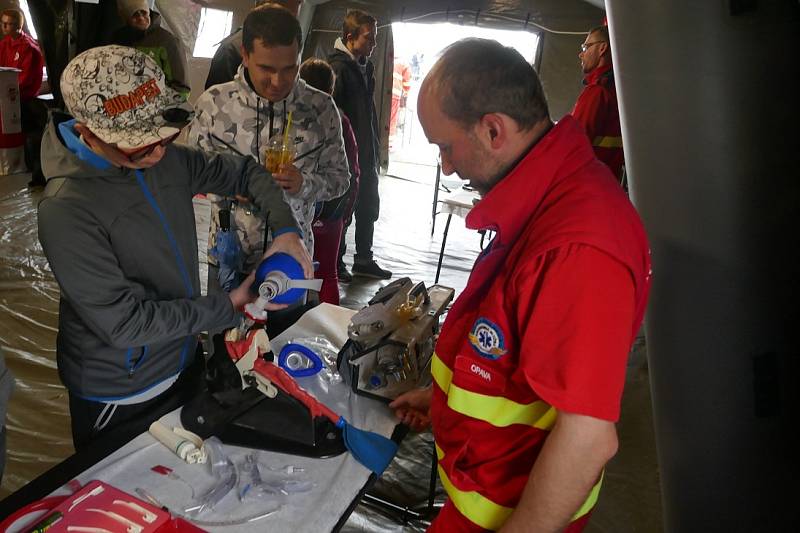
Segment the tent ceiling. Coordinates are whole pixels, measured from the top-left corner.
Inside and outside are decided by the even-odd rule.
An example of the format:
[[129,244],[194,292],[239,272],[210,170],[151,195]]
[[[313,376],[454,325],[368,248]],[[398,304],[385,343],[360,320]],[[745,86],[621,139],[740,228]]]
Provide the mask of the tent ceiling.
[[[494,26],[503,21],[505,16],[523,27],[526,21],[558,31],[586,31],[583,25],[588,12],[595,12],[599,21],[603,15],[601,10],[604,5],[604,0],[346,0],[305,0],[305,5],[328,10],[330,8],[345,10],[352,8],[358,8],[376,15],[382,25],[391,22],[408,21],[413,18],[420,22],[441,22],[448,21],[457,23],[474,24],[477,15],[479,25]],[[198,4],[211,7],[229,7],[242,4],[242,0],[192,0]]]

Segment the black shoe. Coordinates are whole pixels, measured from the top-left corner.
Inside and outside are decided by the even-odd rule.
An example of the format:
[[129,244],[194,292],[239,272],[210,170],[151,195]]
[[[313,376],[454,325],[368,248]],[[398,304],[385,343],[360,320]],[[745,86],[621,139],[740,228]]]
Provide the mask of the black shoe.
[[338,281],[344,283],[350,283],[352,280],[352,275],[347,269],[346,264],[342,263],[337,267],[338,275]]
[[32,180],[27,183],[28,188],[44,188],[46,185],[46,181],[34,180]]
[[386,280],[392,278],[392,272],[381,268],[374,260],[370,260],[364,263],[355,262],[352,270],[354,275],[358,275],[360,276]]

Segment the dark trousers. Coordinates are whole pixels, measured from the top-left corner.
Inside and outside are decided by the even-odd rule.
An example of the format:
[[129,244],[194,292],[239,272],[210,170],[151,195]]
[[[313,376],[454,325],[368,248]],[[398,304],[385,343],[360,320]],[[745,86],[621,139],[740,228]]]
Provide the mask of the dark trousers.
[[21,115],[22,129],[25,136],[24,154],[27,167],[31,170],[32,176],[32,183],[44,185],[45,180],[41,167],[40,149],[43,133],[47,120],[47,108],[43,102],[35,98],[21,103]]
[[[378,176],[363,174],[360,178],[358,197],[354,208],[355,228],[355,240],[356,248],[354,262],[369,262],[372,258],[372,251],[374,231],[374,224],[379,219],[380,201],[378,187]],[[341,262],[346,250],[346,242],[345,235],[350,224],[348,223],[343,230],[339,250],[339,262]]]
[[[78,451],[86,447],[94,440],[113,430],[126,431],[136,434],[146,431],[152,422],[190,401],[205,388],[204,375],[205,366],[202,351],[198,348],[194,362],[182,372],[177,381],[167,390],[158,396],[142,403],[130,405],[112,405],[81,398],[71,393],[69,395],[72,434],[75,450]],[[99,430],[97,426],[103,426]]]

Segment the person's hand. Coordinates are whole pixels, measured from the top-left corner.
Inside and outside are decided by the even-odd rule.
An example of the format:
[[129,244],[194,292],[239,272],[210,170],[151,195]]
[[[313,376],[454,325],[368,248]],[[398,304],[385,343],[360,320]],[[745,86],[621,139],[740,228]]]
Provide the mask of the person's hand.
[[253,273],[246,277],[239,286],[231,291],[228,295],[235,311],[241,311],[246,304],[255,300],[256,296],[250,293],[250,288],[254,282],[255,276]]
[[286,164],[287,165],[282,165],[277,173],[273,174],[273,180],[288,193],[293,195],[299,192],[303,183],[303,177],[301,173],[294,165]]
[[432,387],[430,386],[424,389],[417,389],[406,392],[390,403],[389,407],[395,410],[395,414],[401,422],[407,425],[414,431],[421,431],[430,426],[430,407],[432,396]]
[[294,232],[286,232],[274,238],[271,245],[262,258],[262,261],[271,255],[280,252],[286,253],[292,256],[299,262],[303,269],[305,278],[311,280],[314,276],[314,271],[312,263],[312,259],[305,245],[299,235]]
[[[253,271],[237,288],[232,290],[228,295],[235,311],[242,311],[245,305],[256,300],[257,293],[251,293],[251,286],[253,285],[255,278],[255,274]],[[265,310],[270,311],[282,309],[289,307],[285,304],[267,303],[264,308]]]

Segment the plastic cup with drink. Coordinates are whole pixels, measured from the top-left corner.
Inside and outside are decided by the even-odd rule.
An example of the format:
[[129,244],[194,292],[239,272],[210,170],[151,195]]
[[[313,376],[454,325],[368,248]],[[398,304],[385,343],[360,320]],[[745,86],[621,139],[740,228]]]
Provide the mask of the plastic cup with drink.
[[290,134],[292,126],[292,114],[290,111],[283,133],[275,134],[268,142],[265,155],[265,166],[270,173],[275,174],[280,172],[281,167],[292,164],[296,154],[296,150],[293,142],[293,138]]

